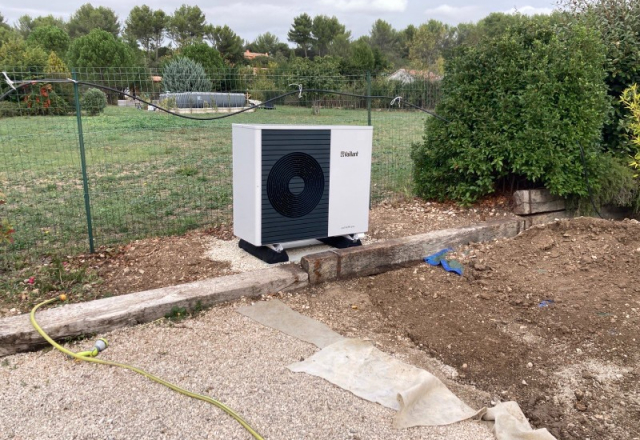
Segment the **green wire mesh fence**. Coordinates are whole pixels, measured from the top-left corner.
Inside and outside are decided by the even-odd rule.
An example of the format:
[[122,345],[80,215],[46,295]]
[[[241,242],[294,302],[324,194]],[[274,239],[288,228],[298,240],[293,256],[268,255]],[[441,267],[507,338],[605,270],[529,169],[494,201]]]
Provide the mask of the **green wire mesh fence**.
[[[106,68],[102,69],[74,69],[73,78],[103,88],[108,105],[103,111],[95,110],[86,98],[91,85],[79,84],[77,90],[81,113],[77,115],[74,83],[68,82],[38,82],[21,87],[0,103],[0,193],[4,193],[6,203],[0,207],[0,219],[7,219],[14,229],[13,243],[0,247],[5,259],[24,253],[45,254],[87,252],[90,240],[94,249],[144,237],[177,234],[191,229],[228,224],[232,216],[232,190],[231,123],[250,123],[328,125],[374,125],[374,138],[371,203],[410,194],[412,190],[411,144],[422,140],[426,113],[392,103],[390,98],[400,96],[407,102],[432,110],[440,98],[439,82],[417,77],[396,81],[384,75],[322,76],[253,68],[207,72],[210,92],[216,92],[215,99],[198,101],[196,94],[167,95],[161,72],[147,69]],[[299,89],[298,84],[305,89],[323,89],[356,95],[381,96],[386,98],[371,98],[316,92],[295,93],[277,100],[266,107],[219,120],[197,120],[219,116]],[[66,80],[72,73],[21,72],[8,71],[7,75],[17,84],[25,80]],[[142,99],[195,119],[180,118],[148,107]]]

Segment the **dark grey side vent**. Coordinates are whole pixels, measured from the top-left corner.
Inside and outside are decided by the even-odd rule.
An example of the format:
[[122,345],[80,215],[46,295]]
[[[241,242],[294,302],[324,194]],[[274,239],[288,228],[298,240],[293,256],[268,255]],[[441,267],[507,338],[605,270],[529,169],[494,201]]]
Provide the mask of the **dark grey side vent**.
[[281,243],[314,238],[322,238],[328,236],[328,219],[330,160],[330,130],[304,130],[262,129],[262,215],[261,232],[263,244]]

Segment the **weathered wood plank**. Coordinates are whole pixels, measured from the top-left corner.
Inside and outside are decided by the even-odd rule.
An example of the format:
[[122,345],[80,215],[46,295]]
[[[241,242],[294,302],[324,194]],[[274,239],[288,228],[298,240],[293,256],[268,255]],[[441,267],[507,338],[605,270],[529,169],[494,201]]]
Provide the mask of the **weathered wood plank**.
[[513,197],[515,206],[513,211],[517,215],[526,215],[557,211],[561,211],[565,209],[565,201],[561,197],[553,195],[546,189],[534,189],[532,190],[523,190],[515,191]]
[[[308,274],[296,265],[287,265],[258,271],[216,278],[93,301],[66,305],[38,312],[38,322],[52,338],[57,339],[102,333],[124,326],[130,326],[155,320],[164,316],[174,307],[193,309],[198,302],[204,307],[244,297],[254,297],[279,291],[300,288],[308,284]],[[32,327],[27,314],[0,320],[0,357],[19,352],[32,350],[46,344],[41,337]]]
[[329,251],[312,254],[305,256],[301,259],[301,266],[309,274],[309,284],[318,284],[336,279],[338,268],[338,255],[337,251]]
[[454,248],[473,242],[482,242],[500,238],[514,237],[524,229],[524,222],[520,219],[505,219],[462,228],[442,230],[403,238],[388,240],[365,246],[336,250],[319,254],[303,257],[302,262],[303,268],[309,271],[309,280],[311,284],[345,278],[370,275],[384,272],[400,266],[419,261],[426,256],[448,247]]

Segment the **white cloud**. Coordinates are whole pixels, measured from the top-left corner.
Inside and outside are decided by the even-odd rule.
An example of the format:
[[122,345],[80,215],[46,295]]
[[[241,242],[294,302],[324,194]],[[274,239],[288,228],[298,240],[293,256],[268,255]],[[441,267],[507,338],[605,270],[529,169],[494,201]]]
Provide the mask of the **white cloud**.
[[547,15],[551,14],[554,10],[552,8],[544,7],[535,7],[527,5],[520,7],[515,7],[505,12],[509,14],[520,13],[524,15],[538,15],[542,14]]
[[321,4],[333,7],[340,11],[349,12],[363,12],[367,13],[384,12],[404,12],[407,6],[408,0],[326,0],[321,0]]
[[447,22],[452,22],[457,23],[459,22],[476,21],[480,15],[481,7],[473,5],[465,6],[451,6],[447,4],[444,4],[437,7],[426,9],[425,14],[431,19],[438,19]]
[[[277,35],[281,38],[285,35],[292,22],[295,11],[293,8],[273,4],[263,3],[256,4],[249,1],[228,5],[205,7],[201,8],[205,14],[208,22],[214,25],[227,25],[235,32],[243,38],[252,41],[257,35],[268,31]],[[243,11],[242,14],[238,14],[238,10]],[[263,24],[268,22],[268,27]]]
[[33,17],[50,15],[54,15],[56,17],[63,17],[66,19],[70,14],[63,10],[49,9],[45,9],[41,7],[6,7],[3,6],[2,12],[5,17],[13,17],[17,18],[23,15],[30,15]]

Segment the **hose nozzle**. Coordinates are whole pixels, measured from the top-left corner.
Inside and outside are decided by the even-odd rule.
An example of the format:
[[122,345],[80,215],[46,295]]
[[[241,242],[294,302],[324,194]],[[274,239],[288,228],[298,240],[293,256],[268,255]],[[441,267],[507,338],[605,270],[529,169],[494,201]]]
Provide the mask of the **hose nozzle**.
[[93,348],[91,350],[75,353],[79,356],[92,357],[96,357],[99,353],[103,351],[108,347],[108,343],[106,339],[102,338],[99,338],[95,343]]

